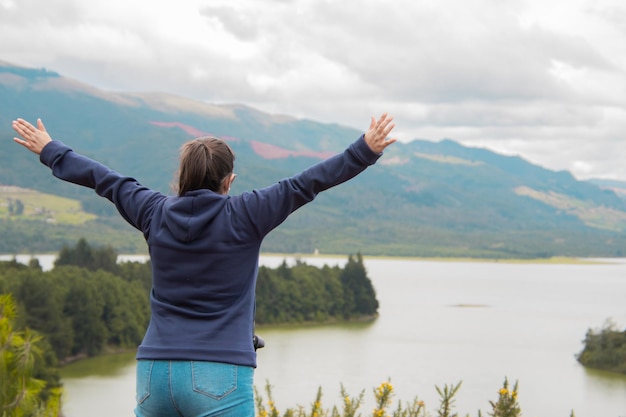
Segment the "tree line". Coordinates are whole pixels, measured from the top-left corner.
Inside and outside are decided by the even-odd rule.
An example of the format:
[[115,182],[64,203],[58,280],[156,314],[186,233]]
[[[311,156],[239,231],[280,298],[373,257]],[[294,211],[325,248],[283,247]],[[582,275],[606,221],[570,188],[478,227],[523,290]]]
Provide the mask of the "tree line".
[[257,294],[256,324],[272,324],[314,322],[374,318],[377,314],[379,305],[373,286],[364,266],[362,256],[358,254],[354,256],[348,256],[348,260],[344,268],[324,266],[320,268],[299,261],[292,267],[287,266],[285,260],[276,270],[261,266],[258,273]]
[[85,240],[80,240],[75,248],[63,247],[51,271],[43,271],[35,259],[28,266],[14,261],[0,263],[0,293],[13,295],[17,308],[18,327],[32,329],[43,335],[57,360],[62,362],[75,357],[98,355],[107,347],[126,348],[136,347],[141,340],[149,319],[148,293],[146,289],[150,278],[149,266],[138,267],[129,263],[117,264],[117,254],[110,248],[92,249]]
[[[149,320],[149,293],[151,286],[151,262],[117,262],[118,255],[112,247],[92,248],[85,239],[80,239],[74,247],[62,247],[51,271],[43,271],[35,258],[28,266],[13,260],[0,263],[0,294],[12,294],[17,307],[18,327],[34,329],[45,337],[56,357],[61,363],[76,357],[98,355],[106,348],[120,349],[134,348],[140,343]],[[376,295],[360,255],[349,256],[345,267],[315,267],[299,261],[291,268],[285,262],[275,269],[260,266],[258,275],[256,324],[271,324],[333,321],[375,317],[378,309]]]

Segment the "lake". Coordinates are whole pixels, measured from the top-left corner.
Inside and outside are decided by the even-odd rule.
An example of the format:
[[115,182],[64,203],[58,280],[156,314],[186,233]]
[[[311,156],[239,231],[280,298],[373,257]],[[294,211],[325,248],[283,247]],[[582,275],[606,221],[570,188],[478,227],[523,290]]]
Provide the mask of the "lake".
[[[365,265],[376,290],[380,305],[379,318],[373,322],[336,325],[257,329],[266,341],[266,347],[258,352],[258,367],[255,378],[257,388],[262,391],[267,380],[273,387],[273,396],[279,412],[299,404],[309,408],[320,385],[323,390],[323,406],[341,405],[340,384],[354,397],[365,389],[365,403],[360,412],[369,416],[373,407],[373,388],[390,379],[396,393],[394,403],[412,401],[416,396],[425,402],[429,414],[435,415],[440,402],[435,387],[463,382],[455,403],[458,414],[476,416],[479,409],[486,415],[491,411],[489,400],[495,401],[505,376],[513,384],[519,380],[519,401],[524,417],[569,417],[572,409],[577,417],[626,417],[626,376],[587,370],[576,361],[575,356],[583,348],[582,341],[588,328],[600,328],[609,318],[623,329],[626,324],[626,260],[620,259],[594,264],[505,263],[491,262],[450,262],[365,258]],[[126,354],[98,357],[67,366],[62,371],[66,391],[64,411],[67,417],[131,416],[134,405],[134,351]],[[346,258],[303,257],[304,262],[315,265],[344,265]],[[260,263],[275,268],[284,258],[263,256]]]

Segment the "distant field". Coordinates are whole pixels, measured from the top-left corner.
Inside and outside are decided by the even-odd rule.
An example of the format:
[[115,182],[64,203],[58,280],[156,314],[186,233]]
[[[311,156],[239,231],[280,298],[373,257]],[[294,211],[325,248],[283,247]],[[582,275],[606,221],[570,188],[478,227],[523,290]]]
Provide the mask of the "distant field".
[[541,192],[525,186],[520,186],[515,189],[517,194],[527,196],[564,211],[579,218],[588,226],[600,229],[616,231],[622,231],[626,230],[626,212],[595,204],[594,202],[580,200],[567,195],[554,192]]
[[97,216],[83,211],[79,201],[26,189],[13,186],[0,186],[0,218],[5,219],[11,218],[23,220],[41,220],[55,224],[62,224],[79,225],[97,218]]

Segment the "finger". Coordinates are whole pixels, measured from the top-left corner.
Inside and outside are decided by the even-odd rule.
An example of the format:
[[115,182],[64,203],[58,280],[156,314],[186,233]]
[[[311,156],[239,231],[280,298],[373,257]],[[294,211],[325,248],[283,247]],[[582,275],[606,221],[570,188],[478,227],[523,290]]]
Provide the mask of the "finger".
[[386,116],[386,113],[384,113],[376,122],[375,127],[378,128],[383,122]]
[[29,122],[23,119],[19,118],[18,121],[19,124],[27,131],[31,133],[35,133],[37,129],[36,129],[34,125],[33,125]]
[[24,123],[25,121],[21,119],[17,119],[19,120],[14,121],[12,127],[22,136],[26,136],[30,133],[29,132],[28,126]]
[[13,121],[12,124],[13,129],[21,135],[24,136],[25,134],[25,129],[23,125],[18,122],[20,121]]
[[383,149],[384,149],[390,145],[396,142],[398,140],[395,138],[391,138],[383,143]]
[[374,128],[376,124],[376,118],[375,120],[374,116],[371,116],[371,120],[369,130],[374,129]]
[[385,127],[384,132],[385,136],[387,136],[395,127],[396,126],[395,123],[391,123]]
[[46,129],[41,119],[39,118],[38,117],[37,122],[39,130],[46,132]]
[[15,120],[15,123],[18,124],[18,125],[26,128],[29,124],[27,121],[21,118],[19,118]]
[[28,142],[16,137],[14,137],[13,140],[18,144],[26,148],[30,147]]
[[29,139],[33,136],[30,133],[30,131],[26,130],[21,126],[17,126],[16,128],[15,126],[15,131],[25,140]]
[[393,119],[393,117],[389,116],[385,113],[381,118],[379,121],[378,126],[379,127],[384,130],[392,121]]

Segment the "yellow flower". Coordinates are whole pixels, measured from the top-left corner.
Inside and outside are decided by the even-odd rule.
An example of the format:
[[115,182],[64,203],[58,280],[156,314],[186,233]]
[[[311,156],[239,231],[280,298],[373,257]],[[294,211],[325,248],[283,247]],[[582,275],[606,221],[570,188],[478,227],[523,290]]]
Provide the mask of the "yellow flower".
[[373,416],[374,417],[385,417],[384,410],[382,409],[374,409]]
[[420,401],[422,400],[418,401],[417,405],[420,407],[424,407],[425,405],[424,401]]
[[391,383],[387,382],[383,382],[381,385],[382,388],[387,391],[392,391],[393,389],[393,387]]
[[393,386],[388,382],[384,382],[380,384],[380,386],[376,389],[376,393],[377,397],[382,397],[383,395],[391,393],[393,390]]
[[500,395],[504,396],[508,395],[509,391],[507,390],[509,389],[504,388],[500,389],[499,394],[500,392]]

